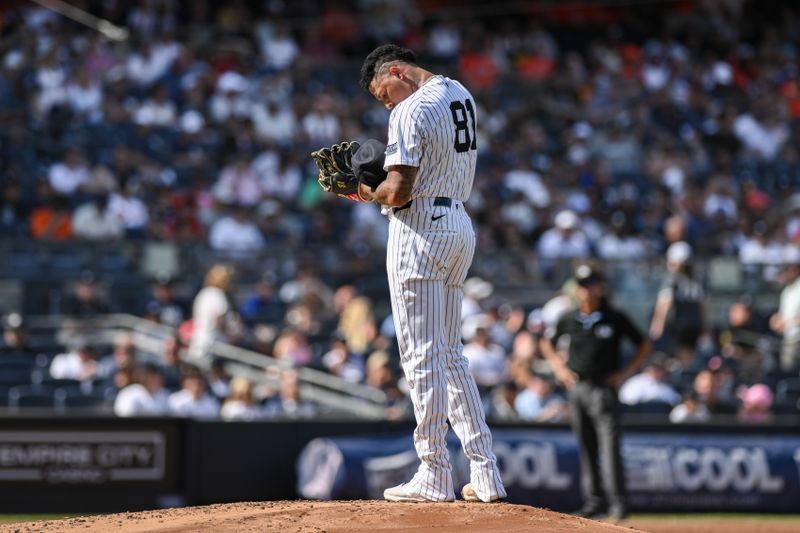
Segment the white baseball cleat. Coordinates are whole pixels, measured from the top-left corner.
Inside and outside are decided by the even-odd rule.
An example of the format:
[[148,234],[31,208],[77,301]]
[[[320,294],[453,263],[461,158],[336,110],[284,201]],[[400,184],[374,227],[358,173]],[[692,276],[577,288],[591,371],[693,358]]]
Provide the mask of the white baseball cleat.
[[[483,502],[478,495],[471,483],[467,483],[461,490],[461,495],[464,501],[471,502]],[[497,497],[492,499],[487,503],[503,501],[503,497]]]
[[[384,492],[384,499],[389,501],[402,502],[431,503],[434,503],[440,500],[432,500],[412,491],[407,483],[403,483],[395,487],[387,488]],[[452,501],[451,499],[441,501]]]

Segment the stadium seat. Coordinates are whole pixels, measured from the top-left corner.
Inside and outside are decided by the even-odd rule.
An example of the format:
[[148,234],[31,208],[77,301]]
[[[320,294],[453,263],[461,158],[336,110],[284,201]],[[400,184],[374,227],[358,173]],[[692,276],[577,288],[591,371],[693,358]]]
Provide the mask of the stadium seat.
[[741,263],[738,258],[722,257],[717,257],[710,260],[708,264],[708,280],[709,288],[714,291],[741,292],[742,282],[743,276]]
[[694,371],[682,370],[674,374],[672,380],[673,384],[675,385],[679,392],[685,393],[689,392],[693,389],[694,381],[698,373]]
[[8,392],[8,405],[9,409],[44,407],[54,408],[54,393],[50,388],[33,385],[22,385],[11,387]]
[[93,394],[85,394],[79,389],[61,388],[54,391],[54,406],[56,410],[63,411],[71,409],[91,409],[95,410],[107,405],[106,399],[100,396]]
[[113,274],[121,274],[130,268],[130,260],[123,252],[115,250],[103,252],[98,261],[99,270],[104,273]]
[[626,411],[633,414],[669,414],[672,409],[671,405],[665,402],[653,401],[649,401],[647,402],[643,402],[633,405],[626,406]]
[[60,276],[71,273],[77,273],[86,268],[89,261],[88,256],[85,250],[77,249],[71,250],[52,251],[47,262],[48,269],[52,272],[58,273]]
[[4,270],[11,274],[19,275],[20,273],[27,276],[33,276],[38,274],[40,269],[38,258],[35,253],[25,250],[14,250],[5,255],[4,264]]
[[106,378],[97,378],[92,383],[92,395],[103,399],[109,401],[113,400],[116,396],[118,390],[112,379]]
[[13,368],[22,368],[31,371],[35,364],[35,358],[31,356],[22,354],[17,355],[15,354],[11,354],[7,355],[0,355],[0,372],[3,372],[8,369]]
[[800,377],[793,377],[779,380],[775,388],[775,403],[791,410],[800,410]]
[[40,380],[34,380],[34,383],[46,388],[54,389],[66,387],[81,387],[81,381],[73,379],[61,378],[53,378],[48,375],[43,375]]
[[31,382],[31,369],[24,367],[11,367],[9,368],[3,368],[0,372],[0,385],[10,386],[30,384]]

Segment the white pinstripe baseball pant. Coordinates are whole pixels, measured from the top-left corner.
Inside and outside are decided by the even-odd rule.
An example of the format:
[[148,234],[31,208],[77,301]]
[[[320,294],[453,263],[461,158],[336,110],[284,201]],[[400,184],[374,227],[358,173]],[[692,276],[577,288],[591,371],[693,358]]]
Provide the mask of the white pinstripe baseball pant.
[[414,434],[414,442],[421,464],[410,484],[410,489],[428,499],[435,501],[453,500],[454,494],[451,466],[445,442],[448,417],[470,463],[470,480],[480,499],[491,500],[506,496],[492,449],[492,437],[485,420],[482,404],[461,343],[461,308],[464,280],[472,261],[475,247],[475,234],[469,217],[460,201],[452,201],[452,206],[434,206],[434,198],[415,198],[410,207],[390,213],[387,265],[393,314],[402,365],[409,387],[417,424]]

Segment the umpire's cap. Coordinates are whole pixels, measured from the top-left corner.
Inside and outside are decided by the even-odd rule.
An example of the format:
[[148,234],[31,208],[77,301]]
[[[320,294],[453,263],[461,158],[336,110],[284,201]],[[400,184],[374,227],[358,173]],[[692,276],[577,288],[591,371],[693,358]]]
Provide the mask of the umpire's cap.
[[589,264],[581,264],[575,269],[574,276],[576,282],[582,286],[587,286],[604,282],[606,278],[601,271]]
[[381,141],[374,139],[369,139],[360,145],[359,149],[353,154],[351,162],[354,174],[362,181],[374,189],[376,187],[385,180],[387,173],[383,168],[385,159],[386,146]]

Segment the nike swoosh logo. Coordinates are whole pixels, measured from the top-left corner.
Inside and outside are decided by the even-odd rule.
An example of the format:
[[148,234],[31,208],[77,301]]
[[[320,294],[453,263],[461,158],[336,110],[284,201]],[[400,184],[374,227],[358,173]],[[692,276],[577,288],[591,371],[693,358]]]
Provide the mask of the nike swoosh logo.
[[432,216],[431,219],[433,221],[435,221],[447,215],[445,214],[441,214],[443,215],[436,216]]

